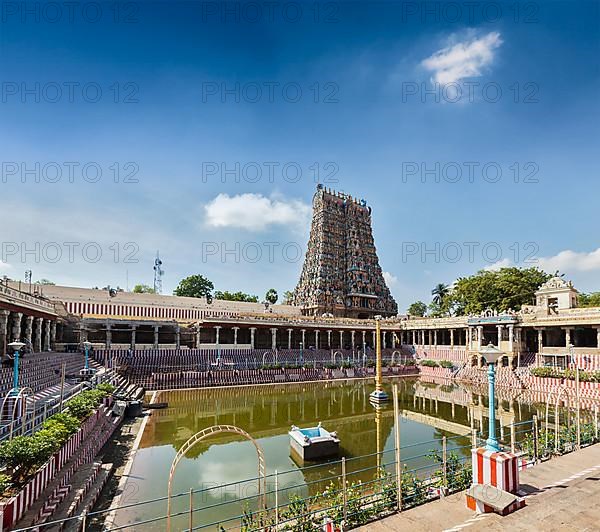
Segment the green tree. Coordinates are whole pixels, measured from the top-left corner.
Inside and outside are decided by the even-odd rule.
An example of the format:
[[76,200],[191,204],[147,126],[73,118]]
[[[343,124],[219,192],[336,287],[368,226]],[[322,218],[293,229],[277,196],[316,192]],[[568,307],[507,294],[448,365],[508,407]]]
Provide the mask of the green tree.
[[418,301],[411,304],[408,309],[407,312],[409,315],[419,317],[424,317],[427,311],[427,306],[423,301]]
[[293,299],[294,293],[295,292],[291,291],[287,290],[289,291],[285,291],[283,295],[283,299],[282,303],[285,305],[290,305]]
[[583,293],[579,294],[578,303],[580,307],[600,307],[600,292],[594,292],[587,294]]
[[36,281],[35,284],[42,285],[55,285],[55,283],[47,279],[43,278],[41,279]]
[[441,307],[442,307],[445,299],[448,295],[450,291],[448,285],[439,282],[431,292],[433,297],[432,302]]
[[446,304],[457,315],[462,315],[481,312],[489,308],[499,311],[518,310],[524,305],[533,303],[535,293],[540,286],[550,278],[549,274],[537,268],[526,268],[511,267],[493,271],[483,270],[472,276],[458,279],[446,299]]
[[214,286],[212,282],[200,274],[195,274],[182,279],[174,291],[174,295],[188,297],[194,297],[199,298],[211,296]]
[[278,294],[276,290],[272,288],[271,288],[266,292],[265,299],[265,300],[271,304],[275,304],[277,302],[278,298]]
[[214,296],[215,299],[222,300],[234,301],[249,302],[257,303],[259,300],[257,296],[244,293],[240,291],[233,293],[226,291],[215,291]]
[[147,293],[154,294],[156,293],[153,287],[148,286],[150,285],[142,284],[136,284],[133,289],[133,293]]

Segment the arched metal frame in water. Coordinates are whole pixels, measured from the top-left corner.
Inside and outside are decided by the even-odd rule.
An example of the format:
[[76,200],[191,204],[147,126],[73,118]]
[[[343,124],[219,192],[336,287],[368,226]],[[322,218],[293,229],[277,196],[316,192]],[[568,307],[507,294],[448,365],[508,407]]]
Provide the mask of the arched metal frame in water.
[[178,464],[188,451],[198,443],[207,437],[211,435],[223,433],[234,433],[242,436],[251,441],[257,451],[258,463],[258,505],[261,509],[264,505],[264,498],[266,495],[266,469],[264,456],[264,452],[259,444],[252,436],[242,429],[238,427],[230,425],[215,425],[202,430],[189,438],[181,447],[174,458],[170,469],[168,483],[167,508],[167,531],[170,532],[171,528],[171,502],[172,480]]

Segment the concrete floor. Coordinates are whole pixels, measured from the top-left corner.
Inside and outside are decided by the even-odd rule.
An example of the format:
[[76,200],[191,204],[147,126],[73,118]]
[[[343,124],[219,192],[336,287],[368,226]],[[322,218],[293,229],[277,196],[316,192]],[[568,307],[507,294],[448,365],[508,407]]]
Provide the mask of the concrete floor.
[[559,457],[522,472],[520,478],[521,490],[526,493],[526,507],[506,517],[501,517],[495,514],[478,515],[467,509],[464,492],[407,511],[359,528],[361,532],[418,531],[436,531],[459,532],[463,530],[472,531],[558,531],[600,531],[600,443],[573,453]]

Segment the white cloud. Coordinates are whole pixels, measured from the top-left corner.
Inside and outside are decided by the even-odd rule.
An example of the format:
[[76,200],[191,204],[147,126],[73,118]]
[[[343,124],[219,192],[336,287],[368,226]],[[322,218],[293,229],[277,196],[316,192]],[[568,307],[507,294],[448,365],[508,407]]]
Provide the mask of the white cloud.
[[384,279],[388,287],[390,287],[395,286],[398,282],[398,278],[391,273],[389,272],[384,271],[383,274]]
[[540,257],[538,261],[540,268],[551,273],[557,270],[568,274],[571,272],[587,272],[600,270],[600,248],[590,252],[575,252],[571,250],[565,250],[560,252],[556,255],[549,257]]
[[[564,250],[553,256],[533,258],[527,263],[521,265],[526,267],[535,266],[549,273],[553,273],[558,270],[562,273],[570,274],[578,272],[583,272],[600,271],[600,248],[590,252],[577,252],[570,250]],[[504,258],[497,262],[483,268],[489,271],[495,271],[501,268],[513,266],[513,262],[509,258]]]
[[11,268],[10,264],[7,263],[0,260],[0,273],[2,273],[6,272]]
[[489,271],[497,271],[503,268],[509,267],[513,265],[511,260],[507,258],[504,258],[496,262],[485,267],[484,270]]
[[216,228],[235,228],[258,232],[263,231],[272,226],[278,225],[291,227],[295,229],[305,230],[310,220],[311,207],[299,200],[287,200],[264,196],[260,194],[247,193],[233,196],[226,194],[220,194],[204,206],[205,220],[208,226]]
[[437,51],[420,64],[433,73],[432,81],[442,84],[457,82],[465,78],[481,76],[482,70],[492,64],[495,50],[503,43],[499,32],[491,32],[483,36],[457,43]]

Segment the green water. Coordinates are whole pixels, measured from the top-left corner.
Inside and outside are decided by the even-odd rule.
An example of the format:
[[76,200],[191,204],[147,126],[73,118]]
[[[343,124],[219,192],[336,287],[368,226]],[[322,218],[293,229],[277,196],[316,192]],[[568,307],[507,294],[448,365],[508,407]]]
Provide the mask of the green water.
[[[240,427],[255,438],[264,451],[267,474],[279,473],[280,503],[286,501],[291,493],[306,496],[322,491],[328,483],[327,477],[341,474],[339,462],[321,464],[303,470],[291,457],[288,432],[292,424],[302,427],[314,426],[320,421],[327,430],[336,431],[341,441],[341,456],[346,457],[350,481],[372,481],[379,465],[383,467],[394,460],[394,424],[392,403],[377,413],[368,400],[373,388],[372,381],[337,382],[169,391],[158,394],[156,402],[168,402],[168,409],[154,411],[147,424],[120,503],[124,505],[165,496],[171,463],[180,447],[195,433],[210,426],[227,424]],[[422,383],[414,379],[395,379],[399,386],[401,415],[400,434],[403,461],[409,469],[417,469],[424,476],[436,467],[427,454],[440,448],[443,436],[449,437],[448,447],[467,459],[470,455],[470,427],[487,426],[487,421],[469,405],[473,400],[487,406],[484,399],[459,386]],[[223,485],[256,478],[258,474],[256,450],[251,442],[235,434],[213,435],[193,447],[179,463],[173,481],[173,494],[208,488],[215,488],[194,496],[194,525],[212,523],[243,513],[245,496],[251,508],[255,505],[256,481],[230,486]],[[122,526],[166,515],[166,500],[118,511],[115,525]],[[529,406],[513,400],[501,401],[497,416],[506,424],[530,419],[533,413]],[[133,526],[130,530],[166,530],[165,520]],[[189,509],[188,494],[173,500],[172,513]],[[173,519],[172,530],[187,529],[188,516]],[[269,478],[268,489],[274,489],[274,478]],[[391,398],[391,383],[386,383],[385,387]],[[223,523],[226,529],[233,526],[235,522]],[[271,505],[275,498],[272,494],[268,500]],[[227,501],[226,505],[214,506]]]

